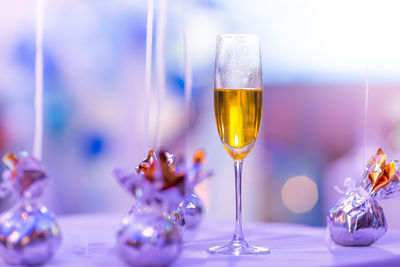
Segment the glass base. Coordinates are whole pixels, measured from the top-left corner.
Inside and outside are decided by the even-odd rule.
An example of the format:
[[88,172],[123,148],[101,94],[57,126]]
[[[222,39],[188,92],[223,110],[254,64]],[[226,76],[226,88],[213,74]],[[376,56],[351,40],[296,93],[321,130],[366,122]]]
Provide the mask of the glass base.
[[209,254],[237,255],[235,256],[242,255],[265,255],[270,253],[270,251],[268,248],[249,246],[246,241],[236,240],[232,240],[231,242],[226,245],[222,246],[218,246],[212,247],[207,250]]

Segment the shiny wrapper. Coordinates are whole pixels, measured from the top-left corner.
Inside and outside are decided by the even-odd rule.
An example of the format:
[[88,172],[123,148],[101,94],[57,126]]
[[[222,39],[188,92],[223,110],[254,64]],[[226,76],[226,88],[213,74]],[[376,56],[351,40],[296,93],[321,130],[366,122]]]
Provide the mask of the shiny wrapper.
[[117,248],[122,259],[132,266],[163,266],[167,265],[177,258],[181,251],[182,245],[182,236],[178,225],[171,219],[171,215],[184,197],[185,193],[185,186],[186,174],[176,168],[174,155],[164,150],[157,152],[150,150],[147,157],[137,166],[134,172],[128,172],[118,169],[114,171],[114,176],[120,184],[134,196],[136,203],[122,221],[120,229],[117,234]]
[[366,246],[371,244],[378,240],[387,230],[387,224],[383,210],[379,204],[379,200],[397,197],[400,193],[399,172],[398,161],[387,161],[387,157],[380,148],[367,164],[365,172],[362,179],[361,187],[355,187],[355,182],[349,178],[345,180],[345,184],[348,188],[344,196],[339,199],[331,208],[327,216],[327,223],[331,238],[337,244],[347,246]]
[[341,197],[333,206],[329,211],[327,220],[327,224],[329,229],[331,238],[336,244],[346,246],[365,246],[370,245],[379,239],[387,231],[387,223],[382,209],[377,200],[370,196],[365,192],[348,192],[345,196]]
[[365,172],[363,176],[362,187],[372,196],[379,200],[386,199],[394,198],[400,195],[400,175],[399,162],[396,160],[394,160],[387,162],[387,156],[383,153],[382,149],[379,148],[376,155],[372,157],[370,161],[367,164]]
[[126,215],[122,221],[120,229],[117,233],[117,248],[120,255],[123,260],[133,266],[166,266],[176,259],[180,254],[182,247],[182,236],[178,226],[169,220],[160,210],[156,205],[146,205],[135,206],[135,210]]
[[45,186],[48,182],[49,178],[41,166],[40,162],[23,151],[18,156],[14,154],[9,154],[3,157],[3,161],[7,168],[3,174],[3,183],[2,187],[14,191],[20,195],[20,203],[14,208],[9,211],[0,218],[0,254],[6,262],[12,264],[35,265],[40,265],[45,263],[51,259],[59,245],[61,239],[60,230],[56,221],[53,213],[43,206],[38,203],[38,199],[42,194]]
[[197,194],[193,193],[186,194],[184,199],[179,205],[176,212],[177,220],[178,224],[188,229],[193,229],[197,227],[200,223],[202,219],[204,212],[204,206],[203,202]]
[[206,160],[205,154],[203,150],[199,150],[194,153],[193,158],[193,165],[188,171],[185,196],[174,213],[176,222],[180,225],[188,229],[193,229],[197,227],[200,223],[202,219],[204,211],[204,206],[203,202],[200,198],[194,191],[195,186],[211,176],[213,172],[204,170],[203,166]]
[[43,193],[43,191],[48,182],[49,179],[42,167],[39,161],[32,156],[29,155],[26,151],[22,151],[19,156],[12,153],[7,154],[3,157],[3,161],[7,169],[3,173],[3,180],[6,185],[10,185],[8,188],[12,187],[18,195],[19,194],[23,198],[28,199],[32,199],[40,197]]
[[36,205],[32,206],[28,205],[20,205],[18,208],[7,213],[0,219],[0,253],[3,259],[8,263],[12,264],[35,265],[39,265],[43,264],[52,258],[60,243],[60,231],[53,213],[48,211],[46,207]]
[[185,192],[185,184],[186,174],[176,168],[174,155],[164,150],[159,151],[157,155],[153,150],[150,150],[147,157],[136,167],[135,171],[127,171],[120,169],[114,169],[114,176],[117,180],[128,192],[132,194],[137,201],[150,204],[153,203],[158,203],[163,205],[165,209],[169,209],[173,210],[181,201]]

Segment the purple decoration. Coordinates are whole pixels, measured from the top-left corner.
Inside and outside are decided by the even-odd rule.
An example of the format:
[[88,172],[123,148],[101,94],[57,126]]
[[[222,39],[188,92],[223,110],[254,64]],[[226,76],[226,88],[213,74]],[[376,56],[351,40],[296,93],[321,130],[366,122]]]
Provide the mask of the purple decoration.
[[60,230],[53,213],[44,206],[39,204],[38,200],[48,182],[49,178],[38,160],[23,150],[19,155],[11,154],[4,156],[3,160],[7,168],[3,174],[3,192],[13,190],[21,197],[20,202],[17,206],[9,211],[0,218],[0,256],[7,262],[12,264],[35,265],[40,265],[45,263],[52,258],[61,241],[61,235]]

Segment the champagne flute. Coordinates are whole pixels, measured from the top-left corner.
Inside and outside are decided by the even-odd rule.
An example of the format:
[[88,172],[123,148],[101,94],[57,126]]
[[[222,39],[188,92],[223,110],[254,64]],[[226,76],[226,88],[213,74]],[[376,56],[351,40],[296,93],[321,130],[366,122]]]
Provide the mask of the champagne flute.
[[216,122],[220,138],[223,146],[234,161],[235,177],[236,201],[236,217],[235,232],[231,241],[226,245],[209,248],[208,252],[212,254],[242,255],[265,254],[269,254],[269,249],[265,248],[249,246],[245,240],[242,231],[241,178],[243,160],[254,146],[259,130],[261,119],[263,98],[262,79],[261,60],[259,43],[259,39],[257,35],[242,34],[224,34],[217,37],[216,57],[215,62],[214,97],[214,103]]

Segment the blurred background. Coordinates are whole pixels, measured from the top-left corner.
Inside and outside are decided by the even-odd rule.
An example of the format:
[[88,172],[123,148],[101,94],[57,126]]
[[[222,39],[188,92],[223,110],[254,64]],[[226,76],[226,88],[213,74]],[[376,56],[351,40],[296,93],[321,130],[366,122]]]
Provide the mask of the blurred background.
[[[396,0],[339,0],[335,1],[307,0],[232,0],[188,0],[183,10],[181,0],[169,0],[166,48],[167,91],[161,118],[162,144],[173,152],[182,155],[185,150],[183,138],[189,136],[189,152],[203,147],[208,155],[207,168],[214,170],[215,175],[196,189],[207,205],[207,216],[213,219],[234,221],[234,174],[232,161],[220,143],[215,123],[213,107],[213,75],[216,35],[220,33],[254,33],[260,36],[263,62],[264,106],[260,135],[253,150],[245,160],[243,178],[244,221],[292,222],[323,226],[328,208],[341,196],[332,186],[342,186],[345,177],[352,177],[359,183],[363,172],[365,84],[367,72],[370,86],[368,105],[367,146],[367,159],[381,146],[391,159],[400,159],[400,36],[398,32],[400,3]],[[113,167],[134,168],[146,154],[144,146],[144,79],[147,1],[134,0],[98,1],[94,0],[45,1],[44,55],[44,149],[43,162],[53,179],[43,201],[58,214],[109,212],[126,212],[134,201],[115,181],[111,174]],[[0,154],[23,149],[31,151],[33,136],[33,114],[35,37],[35,1],[21,0],[0,1]],[[185,13],[189,52],[192,60],[193,86],[191,129],[185,132],[184,103],[183,13]],[[400,198],[382,202],[390,227],[400,227],[400,216],[397,212]],[[3,211],[14,200],[11,196],[0,200]]]

